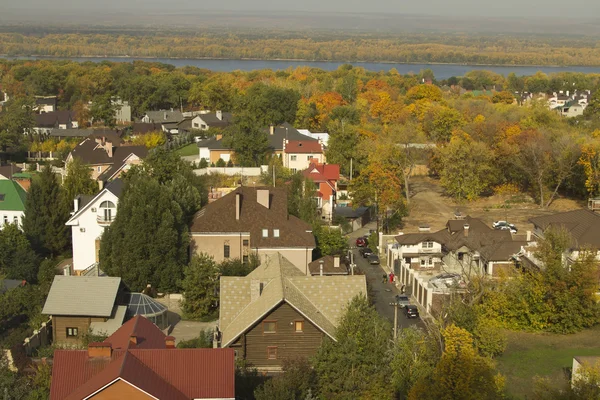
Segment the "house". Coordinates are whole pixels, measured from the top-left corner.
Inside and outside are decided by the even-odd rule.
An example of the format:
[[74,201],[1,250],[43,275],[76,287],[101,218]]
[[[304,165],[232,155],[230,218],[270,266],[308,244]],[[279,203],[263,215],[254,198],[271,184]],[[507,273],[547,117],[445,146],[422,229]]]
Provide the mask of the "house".
[[600,211],[600,197],[594,197],[596,198],[592,198],[588,199],[588,209],[592,211]]
[[346,263],[342,262],[341,257],[337,256],[327,255],[309,263],[309,270],[311,276],[326,276],[347,275],[349,274],[348,267]]
[[585,378],[582,373],[584,368],[585,369],[594,371],[600,368],[600,357],[596,356],[577,356],[573,358],[573,363],[571,377],[571,385],[573,385],[578,381]]
[[35,121],[33,131],[38,134],[50,135],[52,129],[67,129],[78,128],[78,124],[75,115],[72,111],[65,110],[63,111],[54,111],[35,115]]
[[106,129],[77,128],[63,129],[54,128],[50,130],[49,136],[58,140],[67,139],[81,139],[86,138],[92,135],[95,137],[103,137],[120,138],[120,133],[114,130]]
[[311,163],[323,164],[325,161],[324,148],[320,140],[290,140],[286,139],[283,143],[282,159],[284,167],[291,169],[293,173],[304,170],[309,167]]
[[312,132],[307,129],[298,129],[298,132],[304,135],[321,141],[325,147],[327,147],[329,138],[329,134],[325,132]]
[[152,123],[134,122],[132,128],[132,135],[134,136],[138,136],[152,132],[161,132],[162,130],[162,125],[158,123]]
[[564,104],[556,106],[554,109],[556,111],[561,115],[565,117],[575,117],[583,115],[586,106],[575,102],[573,99]]
[[89,166],[92,170],[91,178],[103,184],[120,176],[123,171],[127,171],[132,165],[140,164],[143,158],[147,157],[148,151],[145,146],[127,146],[121,144],[121,139],[116,135],[111,135],[107,133],[94,133],[80,143],[70,152],[65,161],[66,166],[76,157],[81,159],[83,163]]
[[0,179],[0,229],[6,225],[15,223],[20,226],[22,223],[22,219],[24,215],[26,198],[27,196],[26,192],[21,185],[13,180],[5,179]]
[[234,351],[230,349],[175,349],[175,338],[166,335],[146,318],[139,316],[127,322],[102,342],[89,343],[86,349],[57,349],[54,354],[50,395],[50,400],[111,399],[140,399],[197,400],[201,399],[220,400],[233,400],[235,396],[235,374]]
[[352,231],[356,231],[370,222],[372,218],[372,211],[371,207],[367,207],[365,206],[354,209],[353,207],[349,206],[335,206],[333,213],[334,217],[336,216],[340,216],[346,219],[346,221],[351,225]]
[[245,277],[220,277],[220,306],[219,325],[221,332],[220,339],[221,347],[234,349],[238,358],[243,359],[257,369],[265,371],[280,370],[284,360],[300,357],[308,358],[314,355],[325,337],[335,340],[335,331],[348,303],[356,296],[367,296],[366,276],[307,276],[281,254],[273,254],[262,262],[255,270]]
[[509,231],[493,229],[477,218],[468,217],[448,221],[445,229],[435,232],[429,232],[426,227],[423,232],[402,234],[395,237],[394,243],[386,245],[388,267],[395,273],[398,284],[408,288],[418,304],[424,307],[427,312],[434,313],[439,312],[443,303],[457,290],[462,290],[466,281],[475,277],[498,277],[505,271],[514,267],[520,251],[531,240],[531,236],[512,235]]
[[117,205],[123,189],[123,183],[121,179],[116,179],[105,186],[97,195],[93,196],[79,195],[74,200],[74,206],[72,216],[66,223],[72,230],[73,263],[71,273],[78,275],[98,262],[98,256],[100,245],[100,239],[104,231],[115,220],[117,209]]
[[112,327],[113,331],[123,324],[128,306],[118,304],[118,297],[121,287],[121,277],[85,277],[56,275],[54,279],[42,311],[42,315],[48,315],[52,317],[52,335],[54,343],[68,345],[79,345],[94,323],[97,332],[106,332]]
[[161,124],[162,130],[167,133],[172,134],[178,134],[178,124],[184,120],[183,114],[179,111],[175,110],[161,110],[159,111],[148,111],[144,113],[144,116],[137,122],[148,123],[156,123]]
[[123,101],[118,98],[112,100],[112,103],[115,108],[115,118],[116,122],[122,124],[131,122],[132,115],[131,112],[131,107],[127,101]]
[[194,217],[190,230],[192,243],[190,249],[194,253],[207,253],[217,262],[232,258],[238,258],[246,262],[252,252],[262,258],[268,255],[280,253],[295,265],[303,274],[308,274],[308,265],[312,260],[312,252],[316,245],[311,226],[298,218],[288,214],[287,193],[285,188],[240,187],[219,199],[203,207]]
[[337,183],[340,178],[340,169],[338,164],[327,164],[311,162],[308,167],[308,168],[302,171],[303,176],[314,183],[317,186],[315,194],[315,198],[318,209],[322,218],[331,221],[333,217],[333,211],[336,205],[337,191]]
[[189,126],[185,126],[186,131],[195,130],[200,130],[205,131],[205,130],[218,128],[219,129],[224,129],[233,123],[233,115],[230,113],[217,110],[218,111],[198,114],[188,119],[189,123]]
[[[304,142],[308,141],[312,143],[318,143],[318,140],[310,138],[302,134],[288,123],[284,123],[277,126],[271,126],[264,129],[268,139],[271,155],[284,156],[284,144],[286,140],[291,141],[300,141]],[[199,158],[204,158],[210,163],[216,163],[220,158],[227,162],[234,157],[234,151],[228,147],[224,145],[221,134],[211,138],[198,141],[199,154]],[[308,162],[305,167],[303,169],[307,167]]]
[[[534,226],[534,234],[536,238],[543,239],[545,232],[549,229],[564,229],[571,235],[571,243],[564,256],[566,264],[570,264],[578,259],[580,251],[584,249],[592,249],[598,251],[598,256],[600,259],[600,215],[592,211],[585,209],[575,210],[531,218],[530,221]],[[533,255],[534,251],[525,252],[523,256],[540,267],[543,267],[536,261]]]
[[35,96],[35,104],[34,111],[38,113],[49,113],[53,112],[57,110],[57,96]]

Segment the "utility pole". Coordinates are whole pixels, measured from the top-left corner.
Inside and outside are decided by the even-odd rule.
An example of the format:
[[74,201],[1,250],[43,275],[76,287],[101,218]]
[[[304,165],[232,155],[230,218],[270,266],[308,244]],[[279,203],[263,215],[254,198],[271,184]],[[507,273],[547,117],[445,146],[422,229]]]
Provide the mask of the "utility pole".
[[398,306],[397,301],[395,301],[394,306],[394,333],[393,335],[395,341],[397,339],[397,335],[398,317]]
[[350,167],[350,181],[352,180],[353,174],[353,158],[351,158]]

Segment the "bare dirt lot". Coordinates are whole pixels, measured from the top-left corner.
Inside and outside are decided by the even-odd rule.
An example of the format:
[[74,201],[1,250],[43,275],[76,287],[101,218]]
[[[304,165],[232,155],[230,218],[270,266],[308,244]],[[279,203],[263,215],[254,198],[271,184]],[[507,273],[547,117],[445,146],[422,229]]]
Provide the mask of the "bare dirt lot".
[[[464,216],[468,215],[479,218],[490,224],[496,220],[505,220],[516,225],[521,233],[533,229],[533,225],[528,221],[532,217],[581,208],[585,206],[584,204],[573,200],[559,198],[554,201],[548,209],[542,210],[528,194],[522,194],[515,196],[496,196],[485,197],[473,202],[458,204],[452,199],[444,195],[438,181],[428,177],[421,176],[412,178],[411,186],[410,215],[404,219],[404,226],[402,231],[406,233],[417,232],[420,225],[426,224],[434,231],[444,228],[448,219],[454,219],[454,214],[457,210]],[[514,202],[517,197],[519,202]]]

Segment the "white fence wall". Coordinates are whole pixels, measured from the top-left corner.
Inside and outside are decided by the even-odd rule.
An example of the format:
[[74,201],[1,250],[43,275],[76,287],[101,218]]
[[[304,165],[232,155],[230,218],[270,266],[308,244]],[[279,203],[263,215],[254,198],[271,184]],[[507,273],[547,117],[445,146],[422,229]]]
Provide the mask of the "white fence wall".
[[195,169],[194,172],[197,175],[204,175],[217,173],[224,174],[230,176],[242,175],[243,176],[260,176],[262,173],[267,172],[268,166],[262,166],[260,167],[251,167],[247,168],[237,167],[211,167],[200,169]]

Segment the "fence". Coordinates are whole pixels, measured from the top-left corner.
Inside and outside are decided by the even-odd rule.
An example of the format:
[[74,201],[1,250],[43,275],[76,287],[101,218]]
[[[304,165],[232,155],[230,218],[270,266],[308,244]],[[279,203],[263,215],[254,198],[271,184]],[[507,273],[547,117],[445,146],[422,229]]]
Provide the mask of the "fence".
[[234,176],[238,175],[245,176],[252,176],[256,177],[261,176],[262,173],[267,172],[268,166],[263,166],[259,167],[246,167],[248,168],[240,167],[211,167],[199,169],[195,169],[194,172],[197,175],[206,175],[216,173],[218,173],[230,176]]
[[52,320],[51,318],[46,322],[42,323],[39,330],[34,330],[33,335],[29,337],[24,340],[23,347],[25,354],[29,357],[32,355],[33,351],[41,347],[50,345],[52,337]]

